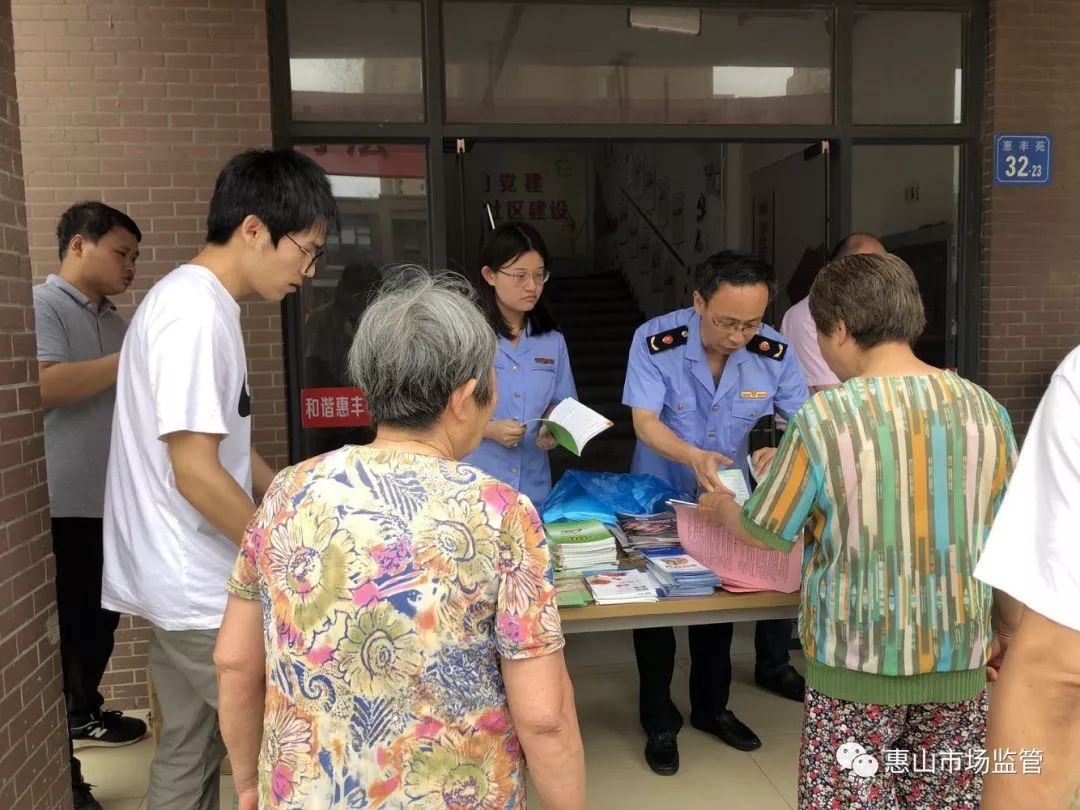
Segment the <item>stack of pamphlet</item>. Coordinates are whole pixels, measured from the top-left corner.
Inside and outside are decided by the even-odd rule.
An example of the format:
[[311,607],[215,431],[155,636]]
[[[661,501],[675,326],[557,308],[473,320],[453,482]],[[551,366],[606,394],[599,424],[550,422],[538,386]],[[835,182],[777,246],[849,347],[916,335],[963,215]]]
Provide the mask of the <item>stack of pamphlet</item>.
[[605,524],[609,531],[615,536],[620,552],[633,567],[639,567],[644,564],[644,558],[641,552],[636,549],[629,541],[626,535],[617,522],[610,524]]
[[552,555],[558,568],[562,570],[578,570],[614,567],[617,562],[617,550],[614,536],[602,523],[596,520],[568,521],[552,523],[545,526],[546,534],[552,548]]
[[646,552],[648,571],[659,583],[668,597],[695,597],[711,595],[716,587],[721,585],[720,578],[711,570],[700,563],[691,556],[680,551],[657,551]]
[[557,595],[557,604],[560,608],[571,607],[579,607],[589,604],[592,600],[591,594],[581,574],[575,571],[558,572],[554,578]]
[[678,548],[679,543],[676,514],[671,511],[650,515],[638,515],[617,513],[616,517],[620,528],[633,548],[643,552],[655,549],[667,549]]
[[661,594],[658,592],[657,583],[647,572],[634,569],[621,569],[623,570],[593,571],[585,573],[585,581],[598,605],[607,605],[656,602]]

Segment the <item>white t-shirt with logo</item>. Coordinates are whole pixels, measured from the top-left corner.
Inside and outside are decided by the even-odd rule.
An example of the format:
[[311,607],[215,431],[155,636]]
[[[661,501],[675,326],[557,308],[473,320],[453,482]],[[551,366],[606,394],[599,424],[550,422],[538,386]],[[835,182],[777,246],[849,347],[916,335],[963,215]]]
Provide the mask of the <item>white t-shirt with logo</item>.
[[239,305],[209,269],[189,263],[174,270],[152,288],[133,317],[122,349],[116,391],[116,403],[106,484],[102,605],[107,609],[139,615],[165,630],[218,629],[226,601],[225,587],[239,549],[208,522],[178,491],[164,436],[181,430],[222,436],[218,454],[221,464],[246,492],[251,493],[250,401]]
[[1055,372],[1032,423],[1002,505],[974,574],[978,579],[1005,592],[1051,620],[1080,632],[1080,348],[1073,350]]

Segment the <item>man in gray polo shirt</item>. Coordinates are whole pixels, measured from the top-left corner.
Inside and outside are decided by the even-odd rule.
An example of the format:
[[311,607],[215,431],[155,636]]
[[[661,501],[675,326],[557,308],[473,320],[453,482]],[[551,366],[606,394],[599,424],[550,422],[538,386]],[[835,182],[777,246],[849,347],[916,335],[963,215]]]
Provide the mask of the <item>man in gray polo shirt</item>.
[[[112,651],[119,614],[101,608],[103,507],[119,354],[127,326],[107,297],[126,291],[133,281],[142,233],[132,219],[122,212],[98,202],[75,204],[61,216],[57,229],[60,271],[33,288],[41,396],[44,414],[46,461],[54,549],[64,689],[70,736],[74,746],[113,746],[130,744],[147,735],[145,722],[102,710],[103,699],[98,690]],[[72,753],[72,775],[76,808],[100,808],[82,778],[79,764]]]

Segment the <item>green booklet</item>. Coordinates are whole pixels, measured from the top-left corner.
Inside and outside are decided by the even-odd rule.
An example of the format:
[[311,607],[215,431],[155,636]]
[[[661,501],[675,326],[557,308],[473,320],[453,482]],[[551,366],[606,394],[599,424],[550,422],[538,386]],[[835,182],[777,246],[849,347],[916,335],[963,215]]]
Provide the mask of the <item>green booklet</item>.
[[545,524],[545,531],[550,542],[555,545],[603,542],[609,540],[613,541],[614,537],[604,524],[597,520],[570,521],[563,521]]
[[558,444],[579,457],[587,442],[600,433],[612,427],[613,423],[601,414],[572,398],[567,398],[558,404],[546,418],[531,421],[539,421],[546,427]]
[[556,596],[557,604],[560,608],[585,606],[593,601],[591,594],[587,587],[581,574],[577,572],[565,572],[556,574],[554,582],[556,589]]
[[551,556],[555,570],[566,571],[574,571],[615,565],[617,561],[617,548],[614,536],[603,524],[596,520],[585,521],[563,521],[545,525],[546,535],[551,545]]

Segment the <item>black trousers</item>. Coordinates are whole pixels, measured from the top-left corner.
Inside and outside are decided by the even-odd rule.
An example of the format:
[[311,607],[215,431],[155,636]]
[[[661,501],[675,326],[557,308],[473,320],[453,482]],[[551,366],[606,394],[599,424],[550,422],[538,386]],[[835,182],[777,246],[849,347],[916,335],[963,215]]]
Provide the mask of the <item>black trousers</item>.
[[69,723],[76,726],[86,722],[92,713],[97,712],[104,702],[99,687],[114,647],[114,634],[120,618],[119,614],[101,607],[103,560],[103,520],[90,518],[53,518],[52,523],[53,548],[56,561],[56,582],[64,692]]
[[[675,666],[676,642],[673,627],[634,630],[633,635],[639,678],[639,710],[642,727],[648,735],[664,732],[679,732],[684,719],[670,698],[670,686]],[[704,721],[727,709],[732,673],[730,651],[733,632],[733,623],[688,626],[691,665],[690,686],[691,715]],[[793,619],[757,621],[755,632],[756,672],[757,677],[767,677],[778,673],[790,665],[789,643],[793,628]]]

